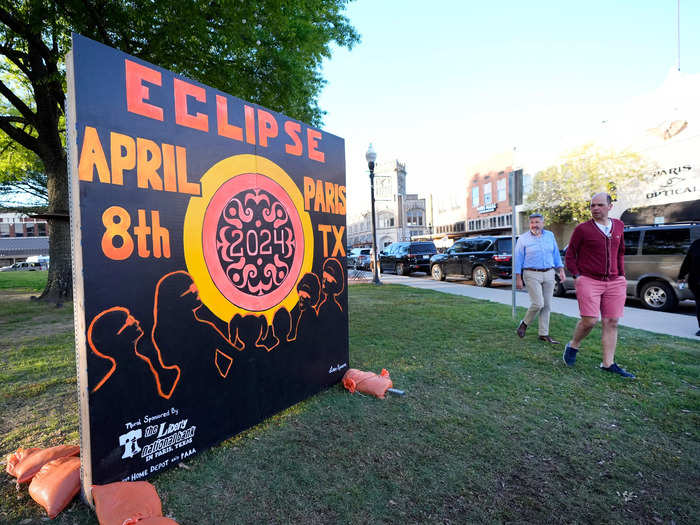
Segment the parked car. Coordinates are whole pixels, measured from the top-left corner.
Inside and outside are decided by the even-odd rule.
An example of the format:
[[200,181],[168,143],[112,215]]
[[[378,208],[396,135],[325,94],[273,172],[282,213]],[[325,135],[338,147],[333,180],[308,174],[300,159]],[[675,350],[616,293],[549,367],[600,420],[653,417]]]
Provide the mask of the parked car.
[[353,248],[348,252],[347,257],[347,263],[348,267],[360,269],[370,269],[370,248]]
[[26,258],[26,262],[31,263],[39,263],[41,270],[48,270],[50,262],[50,256],[30,256]]
[[421,271],[429,273],[430,269],[430,258],[437,253],[436,247],[432,241],[421,241],[419,242],[394,242],[379,253],[379,258],[380,270],[383,272],[394,272],[399,275],[408,275],[415,271]]
[[0,268],[0,271],[4,272],[9,271],[35,271],[42,270],[41,263],[37,262],[18,262],[6,267]]
[[488,287],[494,278],[510,279],[512,272],[512,236],[480,236],[462,238],[457,241],[444,253],[433,256],[430,262],[432,275],[435,280],[444,280],[449,275],[459,276],[474,280],[477,286]]
[[[700,223],[656,225],[626,227],[624,232],[625,248],[624,260],[627,283],[627,295],[641,300],[644,306],[652,310],[671,311],[675,309],[679,301],[694,298],[692,291],[688,287],[679,288],[677,280],[680,267],[691,243],[700,237]],[[557,283],[555,295],[562,296],[575,289],[574,280],[567,271],[564,283]],[[566,248],[561,252],[565,254]]]

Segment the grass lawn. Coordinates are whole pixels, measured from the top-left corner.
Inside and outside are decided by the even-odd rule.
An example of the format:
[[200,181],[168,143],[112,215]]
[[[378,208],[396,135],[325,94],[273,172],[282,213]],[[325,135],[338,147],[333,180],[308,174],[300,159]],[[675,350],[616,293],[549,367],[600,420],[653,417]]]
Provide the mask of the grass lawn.
[[[378,372],[384,366],[407,396],[381,399],[349,394],[338,385],[187,461],[186,467],[167,471],[152,479],[163,501],[164,512],[182,524],[293,523],[645,522],[697,523],[700,512],[700,431],[700,346],[697,342],[621,327],[618,361],[640,377],[634,382],[600,372],[599,328],[588,338],[574,369],[565,368],[560,351],[537,340],[534,333],[519,341],[508,306],[398,286],[351,285],[350,290],[350,366]],[[14,291],[0,290],[0,450],[4,455],[19,446],[78,443],[71,309],[20,301]],[[40,523],[43,513],[27,494],[25,485],[18,492],[7,474],[0,493],[0,523]],[[58,524],[97,523],[93,513],[78,500],[54,520]],[[576,320],[553,314],[551,333],[563,340],[570,334]],[[38,317],[52,331],[37,331],[26,318]]]
[[14,271],[12,272],[0,272],[0,290],[7,290],[33,292],[40,292],[44,289],[47,279],[48,271]]

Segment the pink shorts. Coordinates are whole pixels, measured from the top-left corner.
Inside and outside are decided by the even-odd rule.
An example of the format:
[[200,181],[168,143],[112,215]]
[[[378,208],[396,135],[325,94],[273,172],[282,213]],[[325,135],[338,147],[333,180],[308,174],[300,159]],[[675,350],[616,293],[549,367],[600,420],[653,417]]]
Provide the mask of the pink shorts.
[[622,276],[610,281],[601,281],[582,275],[575,279],[575,288],[581,316],[609,318],[621,318],[623,314],[626,297],[626,290],[627,286],[626,279]]

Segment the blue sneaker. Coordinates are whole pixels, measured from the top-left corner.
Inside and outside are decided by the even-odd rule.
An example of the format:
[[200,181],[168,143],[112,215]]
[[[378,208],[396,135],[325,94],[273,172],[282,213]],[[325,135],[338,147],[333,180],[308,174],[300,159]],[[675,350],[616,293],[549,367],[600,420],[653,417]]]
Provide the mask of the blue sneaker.
[[636,377],[633,373],[628,372],[614,362],[610,367],[604,367],[601,362],[600,368],[601,370],[613,373],[617,373],[623,377],[635,379]]
[[572,347],[567,343],[564,350],[563,356],[563,360],[567,366],[573,366],[575,363],[578,350]]

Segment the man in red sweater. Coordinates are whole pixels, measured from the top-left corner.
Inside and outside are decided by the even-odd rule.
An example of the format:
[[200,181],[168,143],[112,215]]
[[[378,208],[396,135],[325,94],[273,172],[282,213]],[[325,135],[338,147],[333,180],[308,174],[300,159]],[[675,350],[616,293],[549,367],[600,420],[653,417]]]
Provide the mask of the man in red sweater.
[[608,193],[597,193],[592,197],[590,205],[592,219],[578,225],[571,236],[565,259],[566,267],[575,279],[576,292],[581,318],[576,327],[572,339],[565,347],[563,359],[568,366],[573,366],[581,342],[591,331],[601,316],[602,320],[602,346],[603,360],[600,366],[601,370],[632,378],[636,377],[617,365],[614,360],[617,338],[618,319],[622,317],[626,296],[626,282],[624,270],[624,224],[619,220],[607,217],[612,207],[612,199]]

